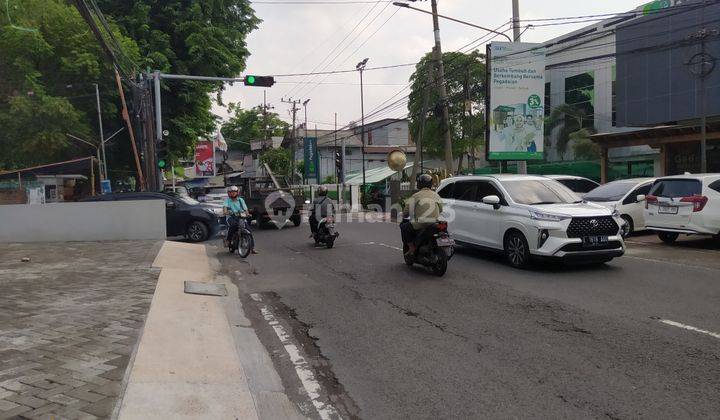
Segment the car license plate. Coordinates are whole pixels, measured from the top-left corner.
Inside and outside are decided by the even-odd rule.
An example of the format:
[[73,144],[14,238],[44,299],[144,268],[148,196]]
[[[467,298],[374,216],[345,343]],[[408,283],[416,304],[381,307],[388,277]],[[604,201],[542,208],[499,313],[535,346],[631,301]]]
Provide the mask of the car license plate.
[[582,238],[583,247],[584,246],[589,247],[595,247],[605,245],[608,243],[608,236],[587,236]]
[[676,206],[663,205],[659,205],[658,209],[658,213],[665,214],[677,214],[678,212],[678,207]]
[[450,238],[446,237],[441,237],[436,239],[438,240],[436,241],[437,245],[441,247],[445,247],[454,245],[454,241]]

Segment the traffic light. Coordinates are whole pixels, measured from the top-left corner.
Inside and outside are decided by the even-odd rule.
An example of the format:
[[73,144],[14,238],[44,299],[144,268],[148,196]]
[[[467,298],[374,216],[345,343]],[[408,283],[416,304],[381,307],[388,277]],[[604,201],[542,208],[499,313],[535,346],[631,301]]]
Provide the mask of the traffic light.
[[336,172],[338,180],[343,181],[343,164],[342,153],[337,148],[335,151],[335,160]]
[[166,140],[161,140],[156,143],[155,149],[157,158],[157,164],[160,169],[164,169],[168,165],[169,161],[168,156],[168,145]]
[[275,82],[273,76],[269,76],[246,75],[244,78],[244,86],[265,87],[269,87],[273,86]]

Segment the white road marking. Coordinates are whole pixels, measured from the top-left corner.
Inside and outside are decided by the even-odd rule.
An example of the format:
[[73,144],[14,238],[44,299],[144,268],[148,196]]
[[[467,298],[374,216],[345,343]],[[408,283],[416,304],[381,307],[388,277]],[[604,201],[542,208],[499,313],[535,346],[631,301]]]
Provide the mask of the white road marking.
[[688,325],[673,321],[664,319],[660,319],[659,321],[667,325],[669,325],[700,333],[712,336],[712,337],[720,339],[720,334],[705,330],[701,329]]
[[710,271],[718,271],[718,268],[703,266],[695,265],[691,265],[687,263],[682,263],[666,260],[649,258],[629,255],[627,253],[620,258],[626,258],[658,263],[663,263],[677,266],[685,268],[690,267],[694,269]]
[[361,245],[376,245],[392,249],[402,251],[402,248],[386,244],[382,243],[372,242],[364,242],[366,243],[361,243]]
[[[309,363],[304,358],[296,345],[291,341],[290,336],[276,318],[268,306],[263,304],[261,307],[261,312],[264,318],[273,329],[283,345],[293,364],[296,372],[305,390],[319,415],[321,419],[325,420],[342,418],[333,406],[322,401],[320,392],[321,386],[315,377]],[[262,302],[262,297],[258,294],[250,294],[251,298],[258,302]]]

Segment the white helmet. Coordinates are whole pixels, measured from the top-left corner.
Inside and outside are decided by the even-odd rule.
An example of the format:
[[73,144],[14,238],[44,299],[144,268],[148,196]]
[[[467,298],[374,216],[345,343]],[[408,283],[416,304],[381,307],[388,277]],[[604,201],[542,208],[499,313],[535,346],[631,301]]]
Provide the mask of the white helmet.
[[230,192],[239,192],[239,188],[237,186],[233,185],[233,186],[228,187],[227,191]]

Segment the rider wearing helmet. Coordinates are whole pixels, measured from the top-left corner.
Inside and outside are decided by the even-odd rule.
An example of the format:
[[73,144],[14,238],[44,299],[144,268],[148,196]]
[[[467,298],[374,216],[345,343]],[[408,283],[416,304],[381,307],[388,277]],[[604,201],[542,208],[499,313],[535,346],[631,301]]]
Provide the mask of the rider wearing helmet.
[[319,186],[316,192],[316,196],[311,205],[311,212],[309,218],[309,222],[311,230],[311,237],[316,233],[319,221],[323,218],[333,215],[334,209],[334,201],[327,196],[328,190],[326,186]]
[[420,190],[406,200],[403,212],[404,216],[408,221],[401,223],[401,231],[403,242],[408,245],[408,253],[414,254],[419,237],[419,233],[429,227],[434,225],[437,221],[442,211],[442,203],[441,198],[432,188],[433,178],[428,174],[420,174],[417,179],[417,188]]

